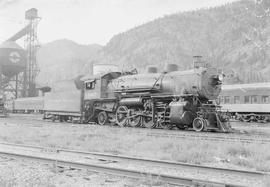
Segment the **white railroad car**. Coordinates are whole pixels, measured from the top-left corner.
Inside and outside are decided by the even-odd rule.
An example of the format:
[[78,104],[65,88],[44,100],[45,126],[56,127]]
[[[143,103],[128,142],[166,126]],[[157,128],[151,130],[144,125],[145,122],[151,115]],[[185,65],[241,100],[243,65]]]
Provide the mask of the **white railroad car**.
[[227,110],[231,113],[233,117],[240,120],[249,122],[253,121],[262,122],[270,121],[270,82],[266,82],[264,83],[241,84],[227,85],[223,85],[221,94],[219,98],[219,101],[223,109]]

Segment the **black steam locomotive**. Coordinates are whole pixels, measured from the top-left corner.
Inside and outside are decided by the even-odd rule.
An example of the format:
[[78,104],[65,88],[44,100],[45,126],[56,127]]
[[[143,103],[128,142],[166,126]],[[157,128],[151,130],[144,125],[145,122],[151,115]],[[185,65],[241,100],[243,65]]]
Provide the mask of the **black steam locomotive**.
[[71,81],[62,82],[60,86],[55,86],[50,93],[45,94],[44,101],[44,114],[45,118],[59,119],[61,121],[69,120],[87,123],[92,121],[102,125],[113,123],[122,126],[126,126],[154,128],[170,128],[177,126],[179,129],[192,128],[197,131],[210,130],[225,132],[231,131],[227,115],[220,111],[220,107],[213,102],[220,94],[223,75],[215,68],[196,63],[193,69],[182,71],[178,71],[177,66],[173,64],[168,64],[163,73],[157,73],[156,69],[152,67],[146,74],[138,74],[134,72],[112,72],[84,77],[79,80]]

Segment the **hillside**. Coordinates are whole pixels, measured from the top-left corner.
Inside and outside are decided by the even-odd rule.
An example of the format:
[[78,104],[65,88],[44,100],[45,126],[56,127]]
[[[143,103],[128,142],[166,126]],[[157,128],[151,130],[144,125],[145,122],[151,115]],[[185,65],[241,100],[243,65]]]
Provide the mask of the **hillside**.
[[94,44],[95,45],[80,45],[72,41],[63,39],[64,40],[59,40],[43,45],[39,50],[37,56],[37,60],[39,64],[40,72],[37,78],[37,82],[40,84],[50,84],[55,81],[59,80],[68,79],[75,77],[79,75],[89,73],[90,71],[91,61],[96,58],[97,53],[101,50],[102,46]]
[[[260,9],[252,2],[246,0],[208,9],[201,9],[196,11],[180,13],[163,17],[132,29],[126,32],[119,34],[112,38],[108,44],[102,49],[106,60],[100,58],[99,60],[104,62],[118,64],[123,67],[130,67],[135,65],[142,70],[147,64],[156,64],[160,67],[163,67],[165,63],[177,63],[182,70],[192,66],[192,56],[197,55],[202,55],[206,61],[212,63],[213,65],[223,69],[226,74],[230,77],[235,76],[227,82],[243,82],[270,81],[269,47],[270,35],[269,15],[262,18],[254,16],[256,14],[261,15]],[[269,5],[269,4],[263,6],[266,10]]]
[[218,7],[201,9],[194,11],[179,13],[162,17],[124,32],[118,34],[111,39],[106,46],[92,45],[80,45],[68,40],[59,40],[42,46],[38,53],[38,60],[41,71],[38,77],[38,81],[42,83],[48,83],[58,80],[78,76],[76,75],[87,73],[90,69],[91,63],[109,63],[116,64],[123,69],[128,69],[135,67],[142,71],[145,71],[145,66],[155,64],[162,70],[165,63],[177,63],[182,70],[192,67],[192,56],[197,55],[202,55],[207,62],[222,69],[227,76],[226,83],[242,83],[270,81],[270,10],[270,1],[266,0],[262,1],[263,4],[255,4],[254,1],[243,0]]

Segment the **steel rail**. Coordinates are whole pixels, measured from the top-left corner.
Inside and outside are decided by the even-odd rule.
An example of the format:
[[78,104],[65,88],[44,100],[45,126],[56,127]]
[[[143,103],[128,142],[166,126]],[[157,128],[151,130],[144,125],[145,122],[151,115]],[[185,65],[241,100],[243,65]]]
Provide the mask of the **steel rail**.
[[[233,134],[227,134],[226,136],[223,134],[218,134],[221,136],[216,136],[216,134],[211,134],[205,135],[203,134],[208,132],[197,133],[199,132],[186,131],[182,132],[176,131],[178,132],[166,133],[169,131],[164,129],[152,129],[154,130],[151,132],[138,132],[134,134],[144,134],[151,137],[153,136],[165,138],[179,138],[184,139],[182,138],[191,139],[199,138],[203,140],[208,140],[227,141],[233,142],[250,143],[260,143],[265,144],[270,143],[270,138],[264,138],[258,137],[250,138],[250,136],[245,135],[241,133]],[[53,123],[59,126],[66,125],[66,122],[65,124],[61,123],[57,123],[49,121],[44,121],[46,122]],[[22,120],[28,120],[41,121],[43,120],[37,119],[24,119]],[[42,125],[38,124],[40,125],[33,125],[31,126],[37,127],[41,127]],[[163,132],[155,132],[154,131],[158,130],[162,130]],[[234,137],[232,136],[237,136],[235,135],[239,135],[238,137]],[[84,124],[83,127],[84,127],[88,124]],[[113,128],[115,127],[111,126],[109,127]],[[116,128],[118,128],[117,125]],[[165,134],[164,131],[164,130],[165,130]]]
[[204,140],[208,140],[227,141],[233,142],[252,143],[262,143],[267,144],[265,143],[270,143],[270,138],[257,138],[255,137],[253,138],[241,136],[237,137],[227,136],[216,136],[210,135],[210,136],[199,134],[200,133],[196,134],[189,133],[185,134],[169,133],[159,133],[152,132],[145,134],[148,136],[164,137],[169,138],[167,137],[174,138],[180,138],[193,139],[198,138]]
[[179,177],[175,176],[162,174],[147,172],[136,170],[126,169],[114,167],[103,166],[95,164],[91,164],[79,162],[70,161],[58,159],[54,159],[45,157],[28,155],[16,153],[12,153],[3,151],[0,151],[0,154],[8,157],[28,159],[34,160],[39,162],[43,162],[56,165],[57,166],[78,168],[83,169],[87,169],[93,171],[110,174],[127,177],[140,179],[143,178],[151,176],[152,177],[156,177],[157,179],[167,183],[175,185],[188,186],[194,187],[195,186],[201,186],[222,187],[243,187],[239,185],[238,185],[223,183],[203,180],[199,180],[190,178]]
[[116,161],[120,161],[137,162],[141,164],[148,164],[152,166],[166,167],[171,168],[184,170],[182,169],[188,169],[199,170],[205,172],[211,172],[234,175],[247,177],[248,176],[253,177],[257,177],[270,176],[270,174],[266,172],[247,170],[231,169],[218,167],[214,167],[195,164],[191,164],[179,162],[168,161],[145,158],[131,157],[123,155],[115,155],[97,152],[87,152],[83,151],[66,149],[54,148],[45,147],[29,145],[16,144],[8,143],[0,143],[0,145],[16,146],[17,147],[24,148],[37,149],[41,151],[46,151],[58,153],[69,153],[84,157],[86,156],[90,157],[91,156],[95,156],[99,158],[97,159],[103,160]]

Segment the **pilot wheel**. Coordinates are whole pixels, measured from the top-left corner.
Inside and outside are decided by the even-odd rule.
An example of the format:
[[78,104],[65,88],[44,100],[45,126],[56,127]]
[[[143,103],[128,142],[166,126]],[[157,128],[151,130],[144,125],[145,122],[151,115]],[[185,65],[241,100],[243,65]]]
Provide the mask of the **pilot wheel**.
[[200,118],[198,117],[194,119],[193,122],[193,129],[198,132],[201,131],[203,131],[205,122],[203,118]]

